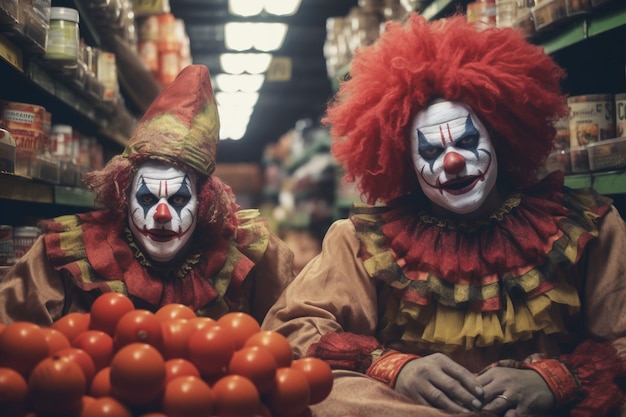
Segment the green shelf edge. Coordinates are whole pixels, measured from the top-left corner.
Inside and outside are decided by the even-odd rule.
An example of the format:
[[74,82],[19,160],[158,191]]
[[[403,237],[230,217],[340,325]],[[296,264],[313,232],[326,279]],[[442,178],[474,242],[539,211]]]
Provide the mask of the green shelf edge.
[[54,188],[54,203],[60,205],[66,205],[80,207],[95,208],[94,198],[94,194],[84,189],[74,187],[55,185]]
[[626,194],[626,171],[609,171],[605,172],[596,172],[592,173],[567,175],[565,178],[565,185],[572,188],[592,188],[601,194],[612,195]]
[[430,3],[423,9],[419,13],[427,19],[431,20],[436,17],[445,9],[455,1],[453,0],[435,0]]
[[597,11],[592,11],[592,13],[572,22],[568,25],[564,26],[553,38],[539,43],[542,45],[546,53],[550,54],[575,44],[589,38],[617,28],[626,24],[626,7],[622,7],[622,9],[617,11],[610,8]]

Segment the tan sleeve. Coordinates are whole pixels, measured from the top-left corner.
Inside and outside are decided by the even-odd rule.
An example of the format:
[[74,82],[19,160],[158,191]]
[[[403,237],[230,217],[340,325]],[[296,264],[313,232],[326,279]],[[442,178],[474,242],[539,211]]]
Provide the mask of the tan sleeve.
[[593,338],[609,341],[616,347],[621,358],[626,359],[626,224],[614,206],[611,211],[603,219],[599,226],[599,238],[590,243],[588,250],[588,258],[584,294],[585,316],[586,328]]
[[339,220],[331,226],[325,236],[320,254],[312,260],[307,265],[288,287],[268,313],[262,326],[264,329],[277,331],[285,335],[290,341],[297,357],[303,356],[311,344],[318,341],[321,336],[327,332],[346,331],[366,335],[373,335],[377,322],[377,293],[374,283],[366,272],[358,255],[360,244],[353,225],[349,220]]
[[255,268],[255,282],[254,304],[252,314],[261,322],[269,309],[276,301],[280,295],[287,286],[294,278],[293,265],[293,254],[286,244],[275,235],[271,234],[269,239],[268,246],[262,258]]
[[41,235],[36,241],[28,252],[18,260],[14,267],[0,283],[0,321],[6,324],[23,320],[32,322],[41,325],[49,325],[62,314],[65,298],[65,292],[61,275],[49,264],[45,251],[43,238]]

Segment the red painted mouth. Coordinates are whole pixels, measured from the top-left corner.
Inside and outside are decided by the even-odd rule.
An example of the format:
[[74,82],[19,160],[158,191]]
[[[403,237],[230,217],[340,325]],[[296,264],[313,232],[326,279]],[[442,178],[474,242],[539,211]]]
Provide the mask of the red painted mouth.
[[171,230],[159,229],[154,229],[146,230],[144,229],[143,233],[153,241],[162,242],[166,242],[180,237],[180,233],[175,232]]
[[437,187],[443,195],[444,191],[452,195],[460,195],[468,192],[474,188],[479,181],[484,180],[484,175],[481,171],[480,175],[476,176],[475,175],[452,179],[442,184],[440,182]]

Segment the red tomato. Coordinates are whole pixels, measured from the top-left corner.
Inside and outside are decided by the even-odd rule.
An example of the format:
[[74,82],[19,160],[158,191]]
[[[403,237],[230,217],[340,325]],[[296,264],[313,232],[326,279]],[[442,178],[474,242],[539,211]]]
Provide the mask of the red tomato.
[[109,365],[113,356],[114,350],[114,346],[112,337],[109,334],[99,330],[87,330],[76,336],[72,342],[72,346],[83,350],[89,354],[93,360],[95,367],[96,372]]
[[29,399],[33,410],[41,417],[45,416],[74,415],[79,413],[82,407],[82,399],[86,392],[86,379],[80,366],[75,362],[67,358],[54,355],[47,358],[38,363],[31,373],[28,382]]
[[165,389],[162,401],[162,410],[170,417],[209,417],[213,415],[214,397],[212,390],[208,384],[200,378],[196,376],[181,376],[175,378],[167,383]]
[[155,314],[160,320],[179,319],[191,319],[197,317],[193,309],[183,304],[171,303],[163,306],[158,309]]
[[76,362],[82,369],[86,379],[86,383],[89,388],[96,373],[96,366],[90,354],[82,349],[75,347],[70,347],[59,350],[56,355],[67,358],[71,360]]
[[273,413],[279,416],[288,416],[297,415],[306,409],[310,400],[310,391],[306,375],[301,369],[291,368],[279,368],[277,371],[275,384],[272,390],[268,393],[267,400],[267,404]]
[[82,397],[81,412],[91,403],[95,400],[95,398],[87,394]]
[[235,350],[235,339],[229,331],[218,325],[207,327],[195,331],[190,337],[188,343],[188,358],[198,369],[202,377],[207,378],[213,378],[221,376],[225,370]]
[[166,383],[173,379],[180,376],[193,376],[200,377],[200,373],[196,367],[193,363],[185,359],[181,358],[174,358],[165,361],[166,375]]
[[130,298],[122,293],[112,292],[107,292],[98,296],[92,304],[90,310],[91,318],[90,325],[90,329],[103,331],[113,337],[117,323],[122,316],[128,312],[134,310],[134,305]]
[[229,312],[217,320],[217,324],[227,329],[231,330],[235,338],[236,349],[243,347],[247,339],[254,334],[260,331],[260,326],[256,319],[250,315],[242,312]]
[[194,317],[196,318],[188,319],[188,320],[192,325],[198,329],[205,327],[212,326],[217,324],[217,321],[211,318],[207,317]]
[[37,364],[49,355],[49,347],[44,333],[39,326],[29,322],[19,321],[7,325],[0,335],[0,367],[9,367],[21,373],[23,377],[27,379],[30,373]]
[[101,397],[95,399],[87,404],[84,408],[80,416],[81,417],[134,417],[131,409],[117,399],[110,397]]
[[178,358],[187,358],[187,347],[190,336],[196,331],[196,327],[186,319],[168,319],[162,321],[162,346],[160,350],[165,359]]
[[105,367],[96,373],[92,381],[91,385],[89,389],[89,394],[95,398],[111,396],[110,369],[110,367]]
[[331,368],[329,364],[321,359],[313,357],[307,357],[295,360],[292,364],[292,368],[296,368],[302,370],[306,375],[310,390],[310,394],[309,405],[317,404],[326,398],[330,393],[332,389],[334,380]]
[[7,367],[2,367],[0,370],[0,415],[6,417],[15,417],[22,416],[25,410],[27,393],[27,383],[23,376],[15,370]]
[[62,333],[54,328],[48,327],[40,327],[45,336],[49,346],[49,355],[52,355],[58,351],[62,349],[67,348],[71,346],[70,342],[66,336]]
[[151,404],[161,396],[165,387],[166,371],[163,357],[155,347],[146,343],[131,343],[120,349],[113,358],[110,368],[110,380],[112,396],[121,401],[132,406],[143,406]]
[[212,387],[215,400],[215,404],[214,415],[221,417],[253,417],[260,408],[261,403],[259,394],[254,384],[248,379],[242,376],[236,375],[226,375],[218,380]]
[[263,347],[270,351],[274,356],[278,367],[290,367],[292,362],[293,353],[291,345],[286,337],[278,332],[263,330],[249,337],[244,346],[246,347],[255,346]]
[[234,353],[230,360],[228,368],[228,373],[246,377],[254,383],[259,393],[263,394],[269,391],[273,387],[277,368],[276,362],[272,353],[263,347],[252,346],[242,348]]
[[123,315],[119,320],[115,331],[114,340],[116,351],[131,343],[145,343],[153,346],[160,350],[162,342],[162,332],[161,323],[154,313],[143,309],[136,309]]
[[60,318],[51,325],[51,327],[62,332],[68,339],[71,343],[75,336],[89,329],[90,321],[90,313],[72,312]]

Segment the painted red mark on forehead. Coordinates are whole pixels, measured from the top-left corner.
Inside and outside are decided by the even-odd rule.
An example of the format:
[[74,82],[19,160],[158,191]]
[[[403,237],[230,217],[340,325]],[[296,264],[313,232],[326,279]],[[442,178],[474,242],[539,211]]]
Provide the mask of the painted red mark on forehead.
[[[445,135],[443,129],[443,125],[439,125],[441,141],[443,146],[445,146],[446,140]],[[448,137],[449,142],[451,143],[453,142],[452,135],[450,129],[450,127],[448,123],[446,123],[446,126]]]
[[163,194],[163,187],[164,189],[165,197],[167,198],[169,194],[168,189],[168,181],[166,180],[160,180],[159,183],[159,188],[158,195],[160,198]]

